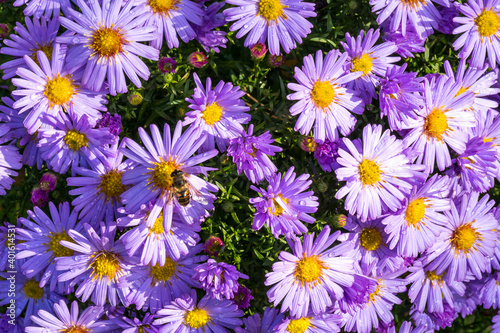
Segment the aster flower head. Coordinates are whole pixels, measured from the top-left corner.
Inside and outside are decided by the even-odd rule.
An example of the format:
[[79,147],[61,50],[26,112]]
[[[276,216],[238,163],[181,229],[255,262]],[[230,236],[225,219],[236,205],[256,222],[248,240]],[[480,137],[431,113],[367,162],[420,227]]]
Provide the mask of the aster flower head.
[[339,326],[342,320],[342,315],[326,313],[316,315],[311,312],[308,315],[300,318],[298,317],[287,318],[272,332],[281,333],[293,333],[297,332],[310,333],[338,333],[340,330]]
[[365,103],[367,104],[371,103],[372,98],[377,98],[377,93],[374,88],[379,85],[379,80],[385,76],[387,69],[393,66],[393,62],[399,61],[400,57],[391,57],[392,54],[397,51],[397,46],[392,42],[385,42],[375,46],[375,44],[380,36],[380,31],[371,29],[365,33],[362,29],[360,33],[357,37],[351,37],[349,33],[346,33],[346,42],[340,42],[348,56],[348,64],[344,67],[351,72],[359,72],[363,73],[360,77],[347,83],[346,87],[358,92]]
[[37,207],[43,207],[47,204],[49,199],[48,192],[37,186],[31,191],[31,197],[30,199],[33,205]]
[[29,19],[28,15],[25,19],[26,27],[17,21],[14,29],[19,35],[11,35],[9,39],[4,39],[3,42],[6,46],[0,49],[0,53],[12,56],[13,60],[7,61],[0,65],[0,69],[4,71],[3,79],[6,80],[15,76],[18,68],[28,68],[26,63],[23,58],[25,54],[36,60],[36,54],[39,50],[45,53],[50,61],[52,56],[53,45],[59,29],[59,20],[57,16],[52,19],[45,17]]
[[49,172],[45,172],[40,179],[39,184],[40,188],[44,190],[44,191],[51,192],[55,190],[57,183],[57,176],[53,173]]
[[299,235],[307,231],[306,227],[302,222],[312,223],[316,220],[308,214],[316,212],[318,205],[318,198],[313,195],[313,191],[307,191],[312,182],[309,178],[309,174],[303,174],[297,177],[292,166],[282,177],[281,173],[276,174],[269,178],[268,177],[269,185],[267,190],[253,186],[250,187],[259,193],[260,197],[249,199],[250,203],[254,205],[257,211],[254,216],[253,227],[254,230],[260,230],[264,224],[269,227],[276,238],[283,234],[287,237],[294,235]]
[[481,280],[482,274],[490,267],[488,258],[493,256],[498,236],[497,230],[498,222],[491,210],[495,202],[489,200],[489,195],[484,195],[480,200],[477,191],[459,198],[456,203],[451,202],[451,212],[445,212],[448,222],[445,226],[445,230],[428,251],[424,259],[424,263],[429,270],[434,271],[437,276],[446,273],[445,277],[448,282],[457,281],[464,281],[469,273]]
[[191,53],[188,58],[189,60],[190,65],[191,65],[196,68],[201,68],[207,64],[208,63],[207,59],[208,59],[206,55],[202,52],[197,51],[192,53]]
[[283,55],[272,55],[272,53],[269,57],[269,63],[271,66],[276,68],[279,67],[284,64],[285,60],[285,56]]
[[69,309],[67,304],[62,300],[54,304],[54,309],[46,310],[39,310],[38,314],[31,317],[33,321],[37,326],[30,326],[25,328],[27,333],[47,332],[104,332],[109,332],[118,326],[107,320],[100,320],[104,313],[104,309],[99,306],[88,306],[80,315],[77,301],[73,301]]
[[[122,177],[122,183],[129,187],[121,196],[122,201],[128,213],[137,212],[142,205],[156,199],[154,206],[147,219],[147,226],[152,228],[161,211],[164,219],[164,230],[169,231],[172,225],[172,218],[174,210],[180,213],[181,219],[189,224],[198,223],[208,214],[207,210],[214,208],[213,203],[215,196],[208,192],[216,192],[218,188],[197,176],[197,174],[213,170],[213,168],[203,167],[197,165],[217,155],[217,150],[211,150],[195,156],[191,156],[205,143],[208,134],[201,134],[200,128],[190,127],[182,134],[182,123],[178,121],[172,137],[169,124],[165,124],[163,130],[163,137],[156,125],[151,125],[152,140],[143,128],[139,128],[139,135],[147,150],[143,148],[129,138],[124,138],[124,146],[121,151],[127,157],[137,164],[134,168],[125,172]],[[173,196],[172,173],[177,170],[182,171],[184,179],[189,187],[193,198],[186,204],[181,205]]]
[[[14,182],[13,178],[19,174],[15,170],[21,169],[22,165],[21,160],[22,158],[18,151],[17,145],[12,144],[4,144],[0,146],[0,195],[5,195],[6,191],[4,190],[9,190]],[[3,142],[2,137],[8,137],[8,133],[10,129],[6,124],[0,124],[0,142]]]
[[339,155],[337,150],[343,145],[341,140],[331,141],[327,139],[322,143],[318,143],[314,152],[314,156],[318,162],[323,171],[327,172],[331,172],[335,170],[341,166],[335,161]]
[[346,73],[344,69],[348,57],[346,53],[342,54],[337,50],[330,51],[323,60],[322,50],[317,50],[315,60],[312,55],[305,56],[303,69],[296,68],[294,77],[298,83],[289,83],[287,87],[295,92],[287,96],[287,100],[298,100],[290,109],[291,116],[300,115],[295,125],[295,130],[306,136],[314,124],[314,137],[317,142],[322,142],[326,139],[333,141],[338,139],[338,129],[344,137],[352,131],[357,119],[350,113],[362,114],[364,109],[364,103],[353,90],[343,87],[349,82],[361,76],[362,72]]
[[[273,271],[266,274],[265,286],[272,286],[267,293],[269,300],[276,306],[281,303],[281,312],[290,311],[290,315],[294,317],[306,317],[310,309],[315,315],[325,312],[327,308],[333,305],[333,300],[341,299],[344,295],[344,290],[350,288],[354,282],[354,258],[340,257],[336,250],[339,246],[329,249],[341,234],[339,230],[330,236],[330,228],[325,226],[314,242],[314,234],[305,234],[303,244],[297,237],[293,240],[287,239],[294,254],[282,251],[279,256],[280,261],[273,264]],[[349,246],[340,246],[344,249],[349,250]],[[296,302],[299,296],[302,302]],[[319,298],[322,302],[316,302]]]
[[240,285],[238,286],[238,290],[234,295],[234,296],[232,300],[237,304],[240,309],[244,309],[249,308],[250,304],[250,301],[255,298],[251,295],[251,290],[244,286]]
[[438,331],[447,327],[451,327],[454,320],[458,317],[458,313],[452,306],[445,302],[443,304],[444,312],[436,312],[430,313],[426,311],[422,312],[418,311],[414,305],[410,311],[411,318],[417,327],[425,327],[429,332]]
[[226,48],[225,44],[227,43],[228,39],[226,38],[227,32],[214,29],[226,25],[226,16],[222,13],[218,12],[225,4],[224,0],[220,2],[214,2],[208,6],[202,6],[203,14],[203,20],[202,24],[193,26],[193,28],[196,34],[196,39],[203,47],[206,52],[210,52],[211,48],[214,52],[219,53],[220,51],[219,47]]
[[452,45],[456,51],[460,50],[458,57],[466,60],[470,57],[469,62],[472,67],[483,68],[486,61],[492,69],[495,69],[500,61],[500,26],[500,11],[498,8],[499,0],[469,0],[464,4],[456,4],[457,8],[464,16],[454,18],[453,21],[460,25],[453,30],[453,34],[461,34]]
[[490,308],[496,309],[500,308],[500,273],[497,271],[495,271],[491,274],[486,274],[480,282],[480,288],[479,293],[480,301],[483,307],[487,309]]
[[125,306],[129,306],[125,297],[129,290],[118,286],[119,278],[129,273],[134,260],[128,256],[124,248],[120,242],[115,242],[116,223],[101,223],[99,235],[88,223],[83,224],[87,237],[74,230],[69,230],[68,235],[72,241],[63,240],[59,243],[72,252],[67,256],[56,258],[56,269],[62,271],[58,278],[59,282],[70,281],[74,285],[79,285],[75,293],[76,297],[80,298],[82,302],[86,302],[90,297],[92,302],[99,306],[103,306],[108,302],[114,307],[121,301]]
[[404,152],[403,142],[390,134],[389,130],[382,132],[382,125],[367,125],[363,130],[363,146],[360,151],[348,138],[342,139],[348,150],[339,149],[340,157],[336,160],[342,167],[335,170],[337,178],[341,181],[346,181],[346,185],[337,192],[335,198],[340,199],[346,196],[345,207],[351,214],[355,214],[363,221],[379,218],[383,213],[390,211],[394,212],[401,208],[406,195],[412,188],[411,182],[416,178],[422,178],[421,172],[424,166],[418,165],[412,165],[409,158]]
[[277,55],[281,54],[280,45],[286,54],[293,49],[310,33],[313,26],[307,19],[307,18],[316,16],[313,3],[303,2],[300,0],[262,0],[258,1],[252,0],[228,0],[227,3],[236,6],[229,8],[224,11],[227,21],[236,21],[230,28],[231,31],[239,30],[235,38],[241,38],[248,34],[243,46],[250,47],[258,42],[263,43],[267,42],[271,55]]
[[266,307],[262,316],[257,313],[247,318],[243,318],[245,328],[235,328],[235,333],[266,333],[271,332],[284,320],[284,315],[279,312],[278,309],[274,308]]
[[115,323],[115,324],[119,326],[123,333],[160,333],[160,329],[155,325],[153,323],[154,319],[154,315],[147,313],[142,320],[142,321],[137,318],[128,318],[124,316],[115,319],[111,321]]
[[423,109],[416,110],[418,118],[407,125],[403,124],[402,129],[411,129],[406,135],[404,139],[405,146],[411,147],[420,154],[415,162],[425,164],[428,172],[433,173],[436,161],[440,171],[451,165],[449,147],[459,154],[465,150],[465,143],[469,137],[462,129],[477,125],[473,112],[467,111],[473,103],[474,95],[470,90],[457,95],[460,90],[460,86],[456,85],[454,79],[441,75],[430,80],[424,79],[424,91],[425,103]]
[[382,37],[383,40],[395,43],[398,48],[395,52],[399,55],[404,58],[413,58],[415,53],[421,53],[425,51],[425,39],[421,39],[416,32],[411,29],[407,29],[405,36],[399,31],[389,31],[384,33]]
[[206,241],[204,245],[204,249],[206,253],[210,256],[214,256],[217,257],[220,251],[224,249],[225,245],[221,239],[219,237],[215,236],[210,236]]
[[34,16],[38,18],[42,16],[50,17],[52,16],[56,17],[59,16],[61,9],[64,10],[71,7],[70,1],[66,0],[15,0],[12,6],[18,6],[27,5],[23,12],[25,16]]
[[233,329],[239,326],[244,322],[239,318],[243,316],[243,311],[238,309],[237,305],[231,301],[227,300],[216,300],[209,297],[205,296],[197,303],[196,291],[193,289],[189,294],[185,294],[181,297],[176,299],[170,304],[157,312],[157,319],[153,323],[161,327],[162,331],[175,333],[194,332],[214,332],[229,333],[229,329]]
[[248,129],[248,135],[244,130],[241,136],[229,139],[229,146],[227,150],[227,155],[233,157],[233,162],[236,164],[239,175],[243,170],[249,180],[253,183],[259,182],[274,175],[277,169],[268,156],[273,156],[278,152],[282,151],[282,148],[272,145],[274,141],[268,131],[267,131],[259,136],[254,136],[253,133],[254,126],[252,123]]
[[113,0],[105,0],[102,6],[96,1],[91,1],[90,8],[84,0],[75,0],[82,14],[68,7],[68,16],[59,18],[61,25],[76,34],[71,36],[60,36],[56,38],[56,42],[70,45],[74,45],[68,53],[68,64],[71,68],[78,67],[84,67],[83,77],[81,82],[84,87],[94,91],[100,91],[106,79],[108,84],[110,95],[127,92],[126,75],[137,88],[142,86],[140,78],[147,80],[150,74],[148,67],[138,56],[153,60],[158,60],[159,50],[153,47],[138,43],[138,41],[153,41],[157,36],[158,26],[144,25],[147,16],[143,15],[143,5],[133,8],[135,1]]
[[163,73],[176,73],[177,62],[172,58],[166,57],[162,57],[158,62],[158,69]]
[[452,35],[454,30],[459,26],[458,23],[454,22],[455,18],[459,17],[460,12],[456,6],[457,2],[452,1],[449,6],[445,6],[439,5],[436,7],[438,10],[442,18],[436,30],[440,32],[445,34]]
[[201,288],[207,292],[207,296],[215,299],[222,300],[222,296],[228,299],[233,299],[238,290],[239,285],[238,280],[239,278],[248,279],[248,276],[237,271],[236,267],[233,266],[224,262],[218,262],[213,259],[208,259],[208,261],[195,267],[195,272],[192,278],[199,281],[201,284]]
[[267,48],[265,44],[261,43],[256,43],[250,48],[251,54],[252,59],[257,60],[263,59],[267,52]]
[[121,116],[117,113],[116,112],[113,116],[108,112],[102,114],[102,118],[98,120],[96,124],[96,128],[101,128],[106,127],[108,128],[110,133],[117,137],[118,137],[122,130]]

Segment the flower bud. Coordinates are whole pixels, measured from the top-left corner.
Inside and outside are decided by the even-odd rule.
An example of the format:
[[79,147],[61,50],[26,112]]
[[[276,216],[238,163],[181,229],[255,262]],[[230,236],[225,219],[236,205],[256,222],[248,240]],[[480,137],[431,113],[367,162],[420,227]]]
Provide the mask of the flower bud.
[[40,187],[43,191],[50,192],[54,190],[55,190],[57,182],[57,176],[50,172],[48,172],[43,174],[39,182]]
[[283,55],[271,55],[269,58],[269,64],[273,67],[278,67],[284,64],[285,58]]
[[31,195],[31,201],[35,207],[43,207],[47,204],[49,199],[48,194],[49,193],[45,191],[39,187],[36,187],[32,190]]
[[209,254],[210,256],[214,256],[217,257],[220,251],[222,251],[225,245],[219,237],[214,236],[210,236],[208,240],[206,241],[204,246],[205,252]]
[[315,151],[317,147],[317,143],[316,142],[312,136],[308,136],[306,137],[305,137],[301,140],[300,145],[301,149],[302,149],[307,152],[313,152]]
[[129,101],[131,105],[136,106],[142,103],[143,99],[143,96],[138,92],[131,92],[128,97],[128,101]]
[[176,73],[176,69],[177,65],[176,61],[172,58],[166,57],[162,57],[158,62],[158,69],[163,73]]
[[189,63],[193,66],[197,68],[201,68],[207,64],[208,63],[207,58],[207,56],[203,53],[198,51],[190,54],[189,59]]
[[251,54],[252,59],[257,60],[259,60],[263,58],[267,52],[267,48],[265,44],[261,43],[256,43],[250,48]]

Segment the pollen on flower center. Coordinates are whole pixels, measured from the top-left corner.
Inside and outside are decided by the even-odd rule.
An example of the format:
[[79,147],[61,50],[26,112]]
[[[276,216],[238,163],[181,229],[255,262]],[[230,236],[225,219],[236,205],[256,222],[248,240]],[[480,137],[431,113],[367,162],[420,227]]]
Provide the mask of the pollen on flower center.
[[93,31],[91,36],[92,40],[90,47],[94,50],[93,54],[98,54],[99,58],[106,57],[113,57],[119,53],[123,51],[123,46],[126,42],[123,34],[120,29],[115,28],[111,27],[107,28],[102,26],[98,29]]
[[362,162],[360,163],[358,172],[362,183],[365,185],[372,185],[380,181],[381,177],[381,172],[380,168],[374,161],[364,158]]
[[445,273],[443,273],[439,275],[435,274],[435,271],[427,271],[426,274],[427,279],[428,279],[431,281],[433,286],[436,284],[441,284],[443,283],[443,279],[442,278]]
[[190,311],[188,311],[185,317],[185,324],[192,328],[197,329],[203,327],[207,324],[210,319],[210,317],[206,311],[202,309],[196,308],[194,310]]
[[323,261],[319,260],[317,255],[309,256],[305,256],[298,261],[295,268],[294,273],[295,278],[301,282],[302,284],[315,282],[319,282],[319,280],[322,275],[323,270],[325,267]]
[[49,102],[51,107],[55,105],[60,105],[68,103],[71,99],[71,98],[75,93],[75,88],[69,76],[62,76],[58,73],[57,77],[48,80],[45,89],[44,94],[47,98]]
[[459,90],[455,96],[455,97],[461,95],[463,93],[468,91],[470,87],[466,87],[462,86]]
[[206,107],[205,111],[203,111],[203,115],[202,117],[205,121],[207,125],[212,125],[218,122],[222,117],[222,109],[218,104],[214,102]]
[[97,278],[101,281],[101,278],[106,277],[110,280],[116,280],[118,274],[121,270],[119,262],[115,254],[107,252],[101,252],[94,256],[97,256],[94,260],[90,265],[93,270],[91,274],[93,280]]
[[304,318],[296,319],[291,319],[286,329],[288,333],[304,333],[310,326],[310,321],[313,317],[302,317]]
[[178,264],[171,259],[172,258],[166,257],[166,260],[164,266],[161,266],[157,264],[155,266],[151,266],[151,271],[149,276],[153,277],[154,280],[158,282],[158,281],[165,282],[169,281],[171,277],[175,274],[177,265]]
[[55,233],[55,234],[51,232],[49,238],[50,238],[49,247],[52,252],[53,252],[55,257],[72,256],[74,251],[60,244],[59,242],[63,240],[66,241],[72,242],[72,239],[67,235],[65,231],[60,232],[62,233]]
[[311,98],[317,106],[324,109],[329,106],[332,102],[335,96],[335,91],[332,85],[329,81],[316,81],[311,92]]
[[280,0],[260,0],[259,5],[259,10],[258,15],[262,16],[263,17],[268,21],[277,20],[279,16],[286,20],[286,15],[284,15],[283,8],[288,8],[288,6],[285,6],[281,4]]
[[406,5],[406,6],[411,8],[414,10],[418,8],[419,4],[427,5],[425,0],[401,0],[402,3]]
[[86,333],[90,332],[90,330],[86,328],[81,326],[76,326],[74,325],[69,328],[62,331],[64,333]]
[[25,285],[23,289],[26,296],[29,298],[33,299],[38,300],[42,298],[44,294],[43,288],[40,288],[38,282],[34,280],[29,280]]
[[152,176],[149,180],[149,183],[154,183],[155,187],[159,188],[163,190],[169,190],[172,186],[172,175],[171,177],[172,172],[179,168],[176,164],[172,160],[164,161],[160,156],[160,162],[152,162],[156,166],[152,169]]
[[352,65],[351,72],[355,72],[359,71],[363,72],[363,73],[362,77],[370,73],[372,68],[372,59],[367,53],[363,53],[362,57],[357,57],[352,60]]
[[459,227],[453,232],[452,239],[452,244],[456,249],[461,250],[466,252],[470,250],[474,245],[478,237],[478,233],[476,232],[475,228],[473,228],[469,222]]
[[481,37],[489,37],[497,33],[499,29],[500,19],[497,13],[491,9],[489,10],[484,10],[479,16],[474,19],[474,21],[477,26],[477,30]]
[[37,55],[37,51],[42,51],[48,59],[50,62],[52,59],[53,48],[51,44],[47,44],[47,46],[44,42],[44,44],[40,46],[41,45],[37,44],[37,48],[31,49],[32,52],[30,56],[38,65],[40,65],[38,61]]
[[[268,208],[270,213],[276,216],[278,216],[282,214],[284,210],[278,202],[273,198],[272,200],[273,202],[274,208],[274,212],[273,212],[271,207]],[[280,194],[278,196],[287,204],[288,202],[289,201]]]
[[424,198],[420,198],[412,201],[408,206],[406,212],[405,217],[408,223],[414,226],[421,221],[425,214],[425,209],[426,207],[424,203]]
[[381,287],[380,280],[379,280],[376,288],[374,292],[372,292],[369,296],[369,300],[373,302],[375,302],[377,297],[380,295],[381,291]]
[[377,250],[380,246],[382,242],[382,237],[380,231],[375,228],[365,228],[361,233],[360,238],[360,242],[362,247],[369,251]]
[[112,169],[112,170],[103,175],[100,176],[102,182],[99,184],[100,192],[104,193],[107,199],[112,198],[118,198],[126,189],[125,185],[123,185],[121,180],[122,178],[123,171],[120,172],[116,169]]
[[442,142],[442,137],[445,132],[449,127],[448,126],[447,118],[443,111],[439,108],[434,108],[428,116],[426,117],[424,127],[424,131],[427,136],[434,138]]
[[164,232],[163,219],[163,212],[161,213],[160,214],[158,218],[157,217],[152,228],[150,228],[151,232],[157,235],[161,234]]
[[65,142],[71,150],[78,150],[82,147],[87,146],[88,142],[86,135],[75,130],[69,130],[65,136],[64,139]]
[[149,5],[153,10],[155,14],[159,14],[163,16],[166,16],[169,12],[169,11],[173,9],[177,9],[177,4],[181,1],[177,0],[149,0],[148,3]]

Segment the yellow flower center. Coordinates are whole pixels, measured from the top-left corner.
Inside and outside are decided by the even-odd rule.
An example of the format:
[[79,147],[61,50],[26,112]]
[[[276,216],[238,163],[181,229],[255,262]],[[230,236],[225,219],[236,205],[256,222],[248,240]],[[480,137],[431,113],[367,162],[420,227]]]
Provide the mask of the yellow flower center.
[[222,109],[216,102],[213,103],[206,107],[205,111],[203,111],[203,115],[202,117],[205,121],[207,125],[212,125],[218,122],[222,117]]
[[372,68],[372,59],[367,53],[363,53],[361,57],[357,57],[352,60],[352,65],[351,72],[356,72],[360,71],[363,72],[363,73],[362,77],[370,73]]
[[414,226],[422,220],[425,214],[425,209],[426,207],[424,203],[424,198],[420,198],[414,200],[408,205],[405,216],[406,219],[409,224]]
[[174,9],[174,10],[178,9],[176,5],[181,1],[177,0],[149,0],[148,2],[149,6],[153,9],[154,13],[158,14],[166,17],[170,10]]
[[92,42],[90,46],[93,50],[93,54],[98,54],[99,58],[106,57],[108,58],[116,56],[119,53],[123,51],[123,45],[126,44],[126,41],[123,34],[120,29],[115,28],[111,27],[107,28],[101,26],[101,27],[93,31],[91,36]]
[[361,163],[360,163],[358,172],[361,180],[364,185],[372,185],[380,181],[381,176],[381,172],[379,167],[374,161],[364,158]]
[[72,239],[67,235],[65,231],[60,232],[62,233],[55,233],[55,234],[51,232],[51,236],[49,236],[50,240],[49,245],[50,250],[53,252],[55,257],[73,256],[74,251],[58,243],[62,240],[70,242],[72,242]]
[[455,97],[460,95],[465,92],[467,92],[470,87],[466,87],[462,86],[459,90],[455,96]]
[[443,282],[442,278],[445,273],[443,273],[439,275],[435,274],[435,271],[427,271],[426,274],[427,279],[429,279],[434,287],[437,284],[442,284]]
[[69,130],[65,136],[64,139],[65,143],[67,144],[69,148],[76,151],[77,150],[84,146],[87,146],[88,142],[88,140],[85,134],[79,132],[74,130]]
[[166,257],[166,260],[164,266],[161,266],[157,264],[155,266],[151,266],[151,271],[149,276],[152,276],[156,283],[157,282],[165,282],[169,281],[171,277],[175,274],[177,265],[178,264],[171,259],[172,258]]
[[477,30],[481,37],[489,37],[497,33],[498,29],[499,29],[500,19],[497,13],[491,9],[489,10],[484,10],[479,16],[474,19],[474,21],[477,26]]
[[121,272],[119,261],[115,255],[115,254],[107,252],[101,252],[93,256],[96,257],[90,265],[93,270],[91,274],[93,281],[97,278],[100,280],[105,276],[108,280],[108,281],[112,280],[116,280],[118,273]]
[[64,333],[86,333],[90,332],[90,330],[85,328],[81,326],[76,326],[74,325],[69,328],[62,331]]
[[190,327],[196,329],[203,327],[210,321],[210,317],[205,310],[196,308],[194,310],[187,312],[185,319],[185,324]]
[[401,0],[402,3],[408,7],[413,8],[411,9],[416,10],[419,6],[421,4],[426,5],[426,1],[424,0]]
[[332,85],[329,81],[316,81],[313,87],[311,94],[311,98],[318,107],[325,108],[329,106],[332,102],[335,96],[335,91]]
[[152,228],[150,228],[151,232],[157,235],[161,234],[164,232],[163,219],[163,211],[156,220]]
[[494,141],[492,140],[497,138],[494,138],[484,137],[483,140],[484,143]]
[[319,259],[317,255],[309,256],[305,256],[298,261],[295,268],[294,273],[295,278],[300,281],[303,285],[306,283],[310,283],[314,282],[315,283],[319,282],[323,269],[327,267],[322,263],[324,262]]
[[[276,216],[278,216],[282,214],[284,210],[278,202],[274,199],[273,198],[274,212],[273,214],[271,207],[268,208],[270,213]],[[285,204],[288,204],[288,200],[282,196],[282,194],[277,195],[283,200]]]
[[30,56],[35,62],[38,65],[40,65],[38,59],[37,55],[37,51],[41,51],[45,54],[49,61],[53,60],[52,59],[53,48],[51,44],[46,45],[45,42],[41,47],[38,43],[37,46],[37,48],[31,49],[32,52]]
[[122,178],[123,171],[120,172],[116,169],[112,169],[112,170],[101,176],[101,183],[99,184],[100,192],[104,193],[107,199],[113,198],[117,199],[126,189],[125,185],[123,185],[121,180]]
[[479,235],[476,231],[471,225],[471,223],[467,223],[457,228],[453,233],[452,240],[452,244],[456,249],[467,252],[473,247]]
[[171,177],[172,172],[178,169],[178,165],[173,162],[169,157],[169,161],[164,161],[160,156],[160,162],[152,162],[156,166],[152,169],[151,168],[148,170],[152,170],[152,177],[149,179],[149,183],[154,183],[154,186],[163,190],[169,190],[172,186],[172,175]]
[[311,317],[303,317],[305,318],[295,319],[291,319],[286,329],[288,333],[303,333],[311,326],[309,321],[313,318]]
[[58,73],[57,77],[48,80],[45,89],[44,94],[47,98],[49,102],[51,107],[55,105],[60,105],[68,103],[73,95],[75,94],[75,86],[72,84],[73,80],[71,80],[69,76],[61,76]]
[[278,17],[282,17],[283,19],[287,19],[286,15],[284,15],[283,8],[288,8],[288,6],[283,6],[279,0],[260,0],[259,5],[259,10],[258,15],[259,15],[263,17],[268,21],[274,21],[278,19]]
[[380,246],[382,242],[382,237],[380,231],[375,228],[365,228],[361,233],[360,238],[360,242],[362,247],[367,250],[370,251],[377,250]]
[[379,296],[381,292],[381,283],[379,279],[377,285],[376,290],[369,295],[369,300],[373,302],[375,302]]
[[426,117],[424,127],[424,131],[427,136],[437,139],[438,141],[442,141],[442,137],[445,132],[448,128],[447,118],[441,108],[434,108],[428,116]]
[[23,289],[26,296],[29,298],[33,299],[38,300],[42,298],[44,294],[43,288],[40,288],[38,282],[34,280],[29,280],[25,285]]

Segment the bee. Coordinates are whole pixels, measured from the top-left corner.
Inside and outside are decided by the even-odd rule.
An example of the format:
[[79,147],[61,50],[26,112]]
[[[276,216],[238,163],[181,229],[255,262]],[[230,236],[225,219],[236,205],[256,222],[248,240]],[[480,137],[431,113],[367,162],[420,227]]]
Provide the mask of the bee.
[[173,195],[176,199],[179,204],[184,207],[188,205],[192,199],[203,204],[207,201],[201,193],[189,184],[190,183],[186,180],[184,172],[182,170],[176,169],[171,173],[172,181],[172,191]]

